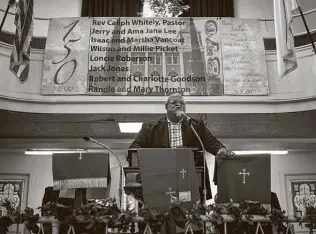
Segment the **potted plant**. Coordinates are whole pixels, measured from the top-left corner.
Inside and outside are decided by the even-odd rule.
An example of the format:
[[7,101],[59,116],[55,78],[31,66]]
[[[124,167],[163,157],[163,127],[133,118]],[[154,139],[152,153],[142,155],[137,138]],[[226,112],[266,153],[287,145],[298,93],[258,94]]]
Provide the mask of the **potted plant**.
[[36,225],[39,219],[39,214],[34,214],[34,210],[28,207],[24,209],[22,213],[16,209],[12,201],[6,198],[0,204],[0,211],[4,211],[4,215],[1,215],[0,220],[0,234],[4,234],[8,232],[8,229],[11,225],[23,223],[25,225],[26,229],[33,233],[38,233],[39,229],[40,228]]
[[1,215],[0,220],[0,234],[3,234],[7,232],[9,227],[13,224],[16,223],[17,223],[19,216],[20,216],[18,211],[15,208],[13,204],[9,199],[5,198],[0,204],[0,209],[4,215]]

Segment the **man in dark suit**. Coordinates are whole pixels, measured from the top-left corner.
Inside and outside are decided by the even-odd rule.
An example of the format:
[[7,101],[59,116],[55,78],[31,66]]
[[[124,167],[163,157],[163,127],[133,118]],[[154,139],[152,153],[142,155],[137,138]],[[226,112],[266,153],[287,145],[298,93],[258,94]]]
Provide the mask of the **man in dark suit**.
[[[181,94],[177,93],[169,96],[169,97],[165,104],[165,108],[167,112],[166,116],[164,116],[157,121],[143,124],[142,128],[132,143],[129,148],[175,148],[180,147],[201,148],[199,141],[190,127],[190,124],[186,118],[180,113],[185,113],[186,109],[186,104]],[[226,149],[226,147],[208,130],[203,121],[191,118],[190,120],[194,128],[197,132],[203,143],[205,150],[214,155],[222,155],[230,158],[234,157],[234,153]],[[207,169],[206,181],[207,199],[211,199],[212,198],[209,178]],[[201,158],[196,162],[196,166],[203,166],[203,159]]]
[[[205,150],[214,155],[221,155],[230,158],[234,158],[234,153],[226,149],[224,145],[212,135],[205,125],[203,121],[194,119],[192,118],[188,121],[183,114],[186,110],[186,104],[181,94],[177,93],[169,96],[169,97],[165,104],[165,108],[167,112],[166,115],[161,118],[157,121],[153,122],[144,123],[140,131],[132,143],[129,148],[175,148],[180,147],[197,148],[202,149],[198,139],[192,130],[189,121],[197,132],[203,143]],[[206,169],[206,198],[211,199],[212,198],[210,182],[208,172]],[[164,232],[168,234],[175,232],[175,227],[168,220]],[[203,158],[195,159],[196,163],[196,166],[203,166]],[[204,188],[200,186],[200,194],[201,200],[203,200],[203,196],[202,192]],[[145,228],[140,225],[140,229]]]

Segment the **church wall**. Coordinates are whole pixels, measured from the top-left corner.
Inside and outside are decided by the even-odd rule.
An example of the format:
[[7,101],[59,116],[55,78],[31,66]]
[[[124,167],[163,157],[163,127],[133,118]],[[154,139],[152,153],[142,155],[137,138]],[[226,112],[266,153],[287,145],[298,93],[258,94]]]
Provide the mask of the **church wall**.
[[273,12],[273,0],[262,1],[258,0],[234,0],[234,9],[235,17],[238,18],[255,18],[259,19],[272,18],[274,17]]
[[[25,205],[32,208],[36,208],[41,206],[43,195],[44,197],[45,188],[53,185],[52,166],[52,155],[25,155],[24,152],[0,152],[0,174],[11,174],[9,175],[20,174],[29,175],[29,182],[27,204]],[[110,154],[110,161],[111,179],[109,196],[118,198],[119,180],[119,165],[115,157]],[[127,166],[128,164],[126,160],[126,150],[113,150],[117,154],[121,161],[123,166]]]
[[29,183],[28,192],[27,206],[34,208],[41,206],[42,199],[45,191],[45,187],[52,185],[52,156],[34,155],[24,155],[24,153],[4,153],[0,152],[0,174],[29,174]]
[[289,151],[288,155],[271,155],[271,188],[273,192],[277,193],[282,209],[288,211],[288,205],[290,202],[288,197],[290,192],[285,186],[286,182],[286,176],[290,175],[299,176],[297,175],[310,177],[311,173],[316,180],[316,152],[311,152],[305,151],[297,152],[299,151],[293,152]]
[[[133,75],[134,75],[135,72],[141,72],[143,75],[144,77],[145,73],[145,68],[144,64],[132,64],[130,68],[130,74]],[[144,53],[139,53],[137,54],[141,57],[144,56]],[[133,54],[132,54],[131,56],[137,56]]]
[[[148,76],[151,76],[153,72],[157,71],[161,76],[163,76],[163,72],[162,65],[160,64],[158,65],[154,64],[150,64],[149,62],[148,69]],[[161,53],[158,54],[162,57]]]
[[[258,0],[234,0],[235,16],[237,18],[265,19],[274,19],[273,0],[264,0],[266,1]],[[265,38],[271,38],[275,37],[274,26],[274,21],[271,20],[267,21],[261,21],[262,31]],[[293,19],[293,33],[296,34],[305,33],[306,30],[301,17],[297,17]],[[316,8],[316,2],[308,0],[299,0],[303,12],[306,12]],[[315,29],[316,13],[306,15],[305,17],[310,30]],[[297,10],[294,14],[295,15],[299,13]]]

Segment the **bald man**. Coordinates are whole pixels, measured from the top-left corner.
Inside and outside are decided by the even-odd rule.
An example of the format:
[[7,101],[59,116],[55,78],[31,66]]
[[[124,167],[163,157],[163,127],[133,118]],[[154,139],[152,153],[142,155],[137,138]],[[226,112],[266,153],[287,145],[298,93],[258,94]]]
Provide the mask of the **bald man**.
[[[144,123],[140,131],[132,143],[129,148],[175,148],[180,147],[197,148],[201,149],[199,141],[190,127],[190,124],[186,118],[181,114],[186,112],[186,104],[181,94],[177,93],[169,96],[165,104],[166,115],[154,122]],[[191,122],[194,128],[197,132],[203,143],[205,150],[214,155],[221,155],[230,158],[234,157],[234,153],[226,149],[224,145],[212,135],[205,125],[203,121],[191,118]],[[212,198],[210,182],[207,169],[206,174],[206,198],[210,199]],[[203,166],[203,159],[202,159],[196,163],[196,166]],[[200,187],[200,192],[202,192],[204,188]],[[204,197],[201,193],[201,199]]]

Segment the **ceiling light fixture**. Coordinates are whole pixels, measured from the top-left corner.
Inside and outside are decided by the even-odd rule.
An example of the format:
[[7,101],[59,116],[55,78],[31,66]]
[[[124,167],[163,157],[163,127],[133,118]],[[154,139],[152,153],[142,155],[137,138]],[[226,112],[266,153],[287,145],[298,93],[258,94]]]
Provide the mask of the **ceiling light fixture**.
[[120,130],[120,132],[123,133],[138,133],[141,129],[143,123],[141,122],[120,122],[118,123]]
[[50,155],[58,153],[84,153],[87,151],[83,149],[29,149],[25,151],[26,156],[27,155]]
[[237,151],[232,151],[237,155],[258,154],[280,154],[284,155],[289,153],[288,152],[287,150],[269,150],[265,151],[253,150],[242,151],[236,150]]

